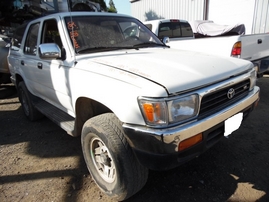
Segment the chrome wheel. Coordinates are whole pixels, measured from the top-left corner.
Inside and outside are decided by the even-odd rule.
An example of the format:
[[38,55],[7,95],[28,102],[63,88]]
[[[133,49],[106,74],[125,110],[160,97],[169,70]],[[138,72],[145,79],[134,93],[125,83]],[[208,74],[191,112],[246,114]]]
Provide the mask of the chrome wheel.
[[116,170],[114,162],[112,157],[108,149],[102,140],[98,138],[93,138],[90,143],[90,152],[91,158],[93,161],[95,167],[98,172],[103,179],[104,180],[109,183],[111,183],[115,180],[116,176]]

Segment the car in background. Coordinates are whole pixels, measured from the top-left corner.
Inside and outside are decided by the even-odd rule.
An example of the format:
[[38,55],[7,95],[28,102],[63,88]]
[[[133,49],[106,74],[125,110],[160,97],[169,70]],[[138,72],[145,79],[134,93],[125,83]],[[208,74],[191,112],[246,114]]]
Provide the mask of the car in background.
[[6,36],[2,35],[0,35],[0,84],[11,83],[10,78],[10,74],[7,60],[7,56],[9,51],[10,43],[10,38]]

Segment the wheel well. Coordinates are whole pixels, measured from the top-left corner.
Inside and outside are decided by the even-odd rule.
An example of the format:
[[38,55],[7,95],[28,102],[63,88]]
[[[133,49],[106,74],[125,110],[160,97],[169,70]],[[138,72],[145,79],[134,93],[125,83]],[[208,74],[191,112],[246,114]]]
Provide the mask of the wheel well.
[[76,136],[79,136],[81,133],[82,128],[84,123],[89,119],[93,117],[104,113],[111,112],[111,110],[102,104],[94,100],[88,98],[82,97],[76,101],[76,107],[75,105],[76,112],[75,131]]

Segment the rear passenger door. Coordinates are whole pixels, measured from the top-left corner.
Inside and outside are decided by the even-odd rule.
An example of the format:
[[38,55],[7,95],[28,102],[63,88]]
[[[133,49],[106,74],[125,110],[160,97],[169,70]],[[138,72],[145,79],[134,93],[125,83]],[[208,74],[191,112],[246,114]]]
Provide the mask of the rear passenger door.
[[23,54],[19,61],[21,66],[21,71],[25,82],[27,87],[33,94],[38,95],[39,95],[42,90],[43,90],[36,76],[38,73],[37,68],[38,70],[37,63],[38,65],[37,49],[38,43],[37,45],[38,40],[38,36],[40,24],[40,22],[36,22],[38,23],[31,24],[28,30],[25,41],[23,49]]

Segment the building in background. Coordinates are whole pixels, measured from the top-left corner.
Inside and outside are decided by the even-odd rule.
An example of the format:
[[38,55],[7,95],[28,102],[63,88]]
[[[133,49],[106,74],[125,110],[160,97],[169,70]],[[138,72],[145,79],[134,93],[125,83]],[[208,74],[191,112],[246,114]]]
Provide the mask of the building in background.
[[269,0],[201,0],[129,0],[131,4],[131,11],[132,15],[142,21],[164,18],[173,18],[184,19],[189,21],[198,20],[211,20],[218,24],[228,25],[232,24],[241,23],[245,24],[246,30],[246,34],[257,33],[265,33],[269,32]]

